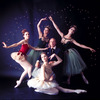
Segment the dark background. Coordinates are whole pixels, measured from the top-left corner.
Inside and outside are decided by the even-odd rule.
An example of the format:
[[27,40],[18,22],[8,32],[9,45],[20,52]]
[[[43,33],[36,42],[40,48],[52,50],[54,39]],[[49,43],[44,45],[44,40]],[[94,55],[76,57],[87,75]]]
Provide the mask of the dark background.
[[[0,98],[3,99],[8,99],[6,98],[12,99],[16,99],[16,97],[19,99],[34,99],[32,98],[39,99],[48,99],[46,98],[53,99],[64,99],[68,97],[70,100],[70,98],[74,99],[78,98],[85,99],[89,98],[90,99],[95,99],[100,98],[98,94],[99,86],[99,70],[100,70],[99,66],[100,44],[99,38],[100,30],[100,15],[99,17],[100,9],[100,5],[99,7],[100,1],[98,0],[68,0],[0,0],[0,80],[1,78],[0,85],[1,89],[0,90],[1,93]],[[36,26],[40,19],[46,17],[50,16],[51,15],[52,16],[55,22],[63,33],[66,34],[70,26],[74,24],[77,25],[78,29],[73,38],[78,42],[82,44],[84,44],[93,48],[96,50],[96,53],[92,53],[88,50],[80,48],[75,46],[75,47],[79,52],[84,60],[87,66],[88,67],[86,71],[84,72],[90,83],[88,86],[82,83],[84,83],[82,79],[78,76],[72,78],[73,83],[69,86],[66,85],[67,87],[72,88],[83,88],[89,91],[88,92],[87,94],[78,96],[70,94],[60,94],[56,97],[54,96],[52,97],[45,95],[39,97],[40,94],[36,95],[38,94],[33,95],[33,90],[29,89],[27,90],[28,87],[25,85],[24,89],[22,88],[18,90],[16,89],[12,89],[12,88],[15,84],[16,77],[17,78],[19,78],[23,70],[16,62],[11,59],[10,55],[13,51],[17,51],[21,48],[19,46],[15,48],[8,49],[2,48],[2,41],[6,42],[9,45],[18,42],[23,38],[21,32],[22,29],[27,29],[30,33],[30,39],[29,43],[33,46],[37,46],[38,35]],[[49,25],[51,26],[51,30],[49,36],[49,37],[53,37],[56,38],[58,45],[59,43],[61,38],[60,37],[49,20],[48,20],[41,23],[41,29],[43,30],[44,26]],[[8,94],[9,90],[11,94]],[[24,93],[28,93],[25,96]]]

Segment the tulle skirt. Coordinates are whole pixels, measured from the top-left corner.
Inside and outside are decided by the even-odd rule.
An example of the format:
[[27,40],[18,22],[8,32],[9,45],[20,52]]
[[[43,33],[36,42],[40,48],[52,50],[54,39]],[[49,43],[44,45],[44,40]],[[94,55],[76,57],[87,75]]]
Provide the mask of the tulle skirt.
[[[35,65],[35,64],[38,58],[39,58],[42,51],[31,50],[27,57],[27,61],[33,66],[32,76],[34,77],[35,71],[34,73]],[[36,71],[37,71],[37,70],[36,69]]]
[[42,51],[31,50],[27,57],[27,61],[31,64],[33,65],[34,68],[36,62],[40,55]]
[[25,61],[26,60],[26,56],[23,54],[21,53],[23,52],[14,52],[12,53],[11,54],[11,58],[17,62],[18,61]]
[[15,52],[11,53],[11,58],[16,61],[16,62],[22,66],[22,68],[28,68],[32,67],[30,68],[34,67],[26,60],[27,57],[20,52]]
[[67,76],[71,75],[80,74],[85,68],[86,70],[86,65],[82,58],[76,49],[72,48],[70,50],[69,48],[67,52],[65,52],[64,57],[64,67],[63,71],[64,75],[69,75]]
[[28,86],[33,88],[40,89],[48,89],[53,88],[58,86],[59,85],[55,82],[57,81],[52,80],[54,81],[43,81],[37,77],[30,79],[27,83]]

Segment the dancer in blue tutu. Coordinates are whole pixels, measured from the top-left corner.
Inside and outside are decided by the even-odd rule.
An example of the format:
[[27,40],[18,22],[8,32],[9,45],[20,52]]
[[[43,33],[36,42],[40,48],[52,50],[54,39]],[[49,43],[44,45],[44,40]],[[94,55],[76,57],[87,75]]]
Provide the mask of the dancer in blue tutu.
[[83,70],[86,69],[86,65],[80,55],[76,49],[70,47],[71,42],[72,43],[75,44],[75,45],[85,49],[88,49],[92,52],[96,52],[95,50],[90,47],[84,45],[79,43],[72,38],[72,36],[75,32],[77,28],[76,25],[72,25],[68,31],[68,34],[65,35],[63,34],[55,23],[52,17],[50,15],[49,17],[50,21],[54,24],[53,25],[57,31],[58,33],[61,37],[61,43],[63,47],[64,53],[64,64],[63,68],[64,66],[64,72],[63,70],[64,75],[67,75],[68,77],[67,83],[70,84],[70,80],[71,76],[78,74],[81,74],[83,79],[86,84],[90,84],[89,83],[85,76],[84,75]]
[[[37,27],[39,38],[38,42],[37,47],[41,48],[45,48],[49,41],[49,38],[46,36],[49,34],[50,28],[51,27],[47,26],[44,28],[43,34],[40,28],[40,23],[41,25],[42,21],[48,20],[46,18],[42,18],[42,20],[41,18],[37,25]],[[33,70],[35,65],[35,64],[37,60],[41,53],[41,51],[39,51],[31,50],[29,54],[28,55],[27,59],[30,63],[31,64],[33,65]]]

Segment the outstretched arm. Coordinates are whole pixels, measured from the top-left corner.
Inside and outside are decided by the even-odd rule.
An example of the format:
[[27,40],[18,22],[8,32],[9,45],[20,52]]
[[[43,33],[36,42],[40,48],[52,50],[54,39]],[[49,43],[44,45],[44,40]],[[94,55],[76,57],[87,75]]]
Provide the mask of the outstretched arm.
[[61,37],[65,36],[64,35],[60,30],[56,24],[55,23],[52,17],[50,15],[49,17],[50,21],[54,24],[53,25]]
[[57,58],[57,61],[54,61],[51,65],[51,66],[55,66],[61,63],[62,61],[62,59],[58,56],[56,54],[52,54],[50,57],[51,60],[54,56]]
[[8,45],[4,42],[1,43],[5,46],[2,47],[7,48],[17,47],[19,45],[23,44],[25,40],[21,40],[20,42],[12,44],[13,45],[7,46]]
[[40,51],[43,50],[47,50],[49,48],[36,48],[30,45],[29,44],[29,48],[33,49],[34,50]]
[[72,40],[73,43],[78,46],[85,49],[88,49],[93,52],[97,52],[92,48],[79,43],[74,40]]
[[40,27],[41,22],[48,19],[44,18],[43,18],[38,22],[37,26],[38,34],[39,34],[39,38],[43,37],[42,36],[42,33]]

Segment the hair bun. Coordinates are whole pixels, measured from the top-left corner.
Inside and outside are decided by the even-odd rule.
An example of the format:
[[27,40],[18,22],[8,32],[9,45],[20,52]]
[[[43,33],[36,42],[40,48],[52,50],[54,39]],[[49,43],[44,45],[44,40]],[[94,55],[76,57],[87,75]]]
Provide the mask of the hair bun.
[[28,31],[25,29],[24,28],[21,32],[22,32],[23,35],[24,33]]
[[50,30],[51,30],[51,27],[48,25],[44,27],[47,28]]

